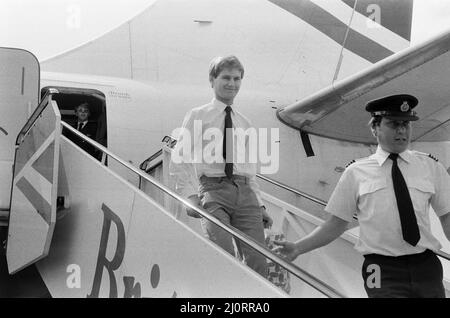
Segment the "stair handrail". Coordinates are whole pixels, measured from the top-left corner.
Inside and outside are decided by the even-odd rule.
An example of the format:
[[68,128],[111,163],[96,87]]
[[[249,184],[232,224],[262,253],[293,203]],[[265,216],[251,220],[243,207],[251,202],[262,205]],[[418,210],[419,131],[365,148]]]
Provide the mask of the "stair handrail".
[[[304,192],[298,190],[291,187],[280,182],[267,177],[257,173],[257,177],[261,179],[279,187],[293,193],[306,198],[323,206],[327,206],[327,202],[317,198]],[[450,254],[447,253],[441,250],[433,251],[436,253],[435,254],[448,261],[450,261]],[[357,220],[357,217],[353,216],[353,218]]]
[[241,231],[221,222],[217,219],[213,217],[206,211],[194,205],[189,201],[178,194],[169,188],[158,182],[157,180],[141,171],[116,155],[99,143],[87,137],[66,123],[61,121],[62,126],[92,145],[102,152],[147,181],[151,183],[165,193],[181,203],[185,206],[193,210],[209,221],[220,227],[234,237],[242,241],[264,256],[277,263],[301,280],[326,296],[332,298],[345,298],[345,296],[334,288],[292,263],[287,261],[278,255],[269,250],[263,245]]
[[16,139],[16,146],[21,144],[23,141],[25,137],[41,114],[50,103],[52,100],[52,95],[60,92],[58,90],[54,88],[50,88],[46,93],[34,111],[20,131]]
[[272,179],[260,174],[256,174],[257,177],[263,180],[275,185],[288,191],[310,200],[323,206],[327,206],[327,202],[308,194],[299,190],[293,188],[289,186],[278,181]]

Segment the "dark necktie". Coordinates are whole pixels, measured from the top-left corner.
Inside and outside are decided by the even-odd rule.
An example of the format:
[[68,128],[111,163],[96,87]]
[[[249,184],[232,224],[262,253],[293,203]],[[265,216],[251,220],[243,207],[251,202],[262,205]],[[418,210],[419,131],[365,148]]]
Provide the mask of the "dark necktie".
[[78,126],[77,130],[80,131],[81,131],[82,125],[84,125],[80,122],[78,122]]
[[394,189],[395,194],[401,222],[402,232],[404,240],[413,246],[417,246],[416,245],[420,239],[420,234],[413,206],[407,185],[399,168],[397,162],[398,154],[393,153],[388,156],[393,161],[392,170],[392,177]]
[[[232,126],[231,112],[232,108],[228,105],[225,109],[226,114],[225,117],[224,135],[223,144],[223,157],[225,160],[225,174],[230,180],[233,174],[233,165],[232,161],[233,157],[232,128],[231,130]],[[227,162],[227,149],[228,151],[228,157],[231,158],[231,162]],[[227,134],[228,136],[230,138],[227,138]]]

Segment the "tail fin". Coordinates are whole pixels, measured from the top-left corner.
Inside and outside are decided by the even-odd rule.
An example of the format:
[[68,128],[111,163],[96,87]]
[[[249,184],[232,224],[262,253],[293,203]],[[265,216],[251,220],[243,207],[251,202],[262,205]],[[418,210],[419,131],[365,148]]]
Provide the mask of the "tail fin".
[[341,0],[353,9],[355,6],[355,1],[356,1],[356,6],[355,10],[359,13],[368,17],[375,22],[397,34],[409,42],[411,39],[412,17],[413,9],[413,0],[345,0]]
[[354,11],[350,20],[348,32],[343,42],[343,50],[334,75],[333,82],[346,77],[352,74],[354,69],[354,60],[346,55],[345,50],[353,52],[364,58],[372,63],[375,63],[395,53],[408,47],[411,41],[411,36],[413,5],[413,0],[341,0]]
[[[339,1],[317,0],[268,0],[295,15],[326,35],[332,40],[342,45],[343,52],[348,51],[353,53],[371,63],[375,63],[409,46],[411,35],[413,0],[343,0]],[[338,75],[342,60],[342,55],[335,71]],[[354,63],[351,57],[349,64]]]

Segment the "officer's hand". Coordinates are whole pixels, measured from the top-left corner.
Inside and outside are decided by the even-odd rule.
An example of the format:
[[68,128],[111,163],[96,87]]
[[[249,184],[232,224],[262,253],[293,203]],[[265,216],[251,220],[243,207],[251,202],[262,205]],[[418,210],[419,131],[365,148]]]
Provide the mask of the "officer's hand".
[[263,206],[261,207],[263,218],[264,229],[265,228],[271,228],[273,221],[269,214],[267,212],[265,207]]
[[[200,218],[202,217],[199,213],[192,209],[188,207],[186,207],[186,211],[188,215],[189,216],[195,218]],[[189,202],[193,204],[195,206],[200,207],[200,200],[197,195],[193,195],[188,198]]]
[[278,254],[282,257],[288,261],[292,261],[296,259],[299,254],[298,253],[295,243],[290,242],[286,241],[274,241],[273,243],[278,246],[274,249],[273,250],[274,253]]

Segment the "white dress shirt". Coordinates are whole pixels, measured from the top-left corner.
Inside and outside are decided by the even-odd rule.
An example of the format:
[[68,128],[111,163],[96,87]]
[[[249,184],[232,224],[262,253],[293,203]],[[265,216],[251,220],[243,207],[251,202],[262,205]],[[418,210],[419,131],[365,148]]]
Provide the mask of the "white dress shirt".
[[416,247],[412,246],[403,240],[400,219],[396,201],[391,173],[392,160],[388,159],[389,153],[378,147],[376,153],[353,163],[343,173],[325,209],[329,213],[350,222],[354,213],[357,212],[360,229],[360,236],[355,248],[363,254],[373,253],[390,256],[397,256],[422,252],[426,249],[439,250],[441,245],[431,232],[429,214],[431,205],[438,217],[450,212],[450,177],[444,167],[424,153],[407,150],[399,154],[398,165],[407,184],[413,204],[421,238]]
[[[223,132],[225,124],[225,111],[226,105],[214,98],[210,103],[193,109],[186,114],[182,126],[182,130],[177,143],[172,153],[172,159],[170,163],[170,175],[175,177],[176,187],[177,192],[186,197],[196,194],[198,194],[199,182],[199,178],[203,175],[210,177],[225,177],[225,163],[222,156]],[[254,191],[260,204],[263,205],[260,195],[259,187],[256,182],[257,163],[254,163],[249,160],[237,160],[237,158],[248,158],[249,150],[249,138],[234,138],[233,149],[233,174],[248,177],[250,186]],[[229,105],[232,107],[231,116],[233,124],[233,128],[241,128],[245,130],[253,128],[249,120],[239,112],[237,110],[235,105]],[[206,134],[209,131],[220,132],[220,137],[216,140]],[[189,151],[183,144],[188,139],[191,141]],[[174,155],[186,159],[179,162],[174,162]],[[205,152],[213,154],[213,157],[204,156]],[[219,160],[211,162],[211,158],[215,158]]]

